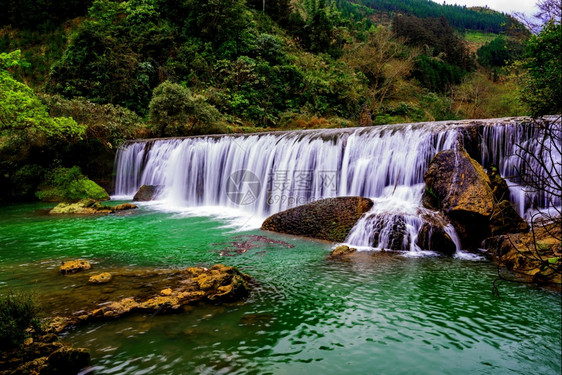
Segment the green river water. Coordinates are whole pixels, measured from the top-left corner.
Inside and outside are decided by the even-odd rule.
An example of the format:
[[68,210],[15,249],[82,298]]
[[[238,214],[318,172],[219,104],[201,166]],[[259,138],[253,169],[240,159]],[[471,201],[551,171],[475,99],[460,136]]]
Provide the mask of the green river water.
[[[208,217],[195,217],[159,211],[146,206],[131,214],[90,217],[49,217],[45,210],[53,205],[4,206],[0,215],[0,291],[21,290],[32,292],[48,315],[63,311],[84,292],[71,277],[59,275],[58,267],[63,260],[80,258],[90,260],[96,270],[130,267],[171,268],[221,263],[238,267],[258,281],[249,298],[242,302],[219,306],[200,306],[172,315],[135,315],[115,321],[92,324],[73,329],[63,339],[75,346],[90,348],[93,367],[85,372],[98,374],[485,374],[561,374],[561,294],[526,285],[501,284],[501,299],[492,295],[492,283],[496,275],[496,267],[486,260],[466,260],[437,256],[412,257],[382,256],[363,262],[326,261],[331,244],[253,230],[242,232],[224,228],[225,221]],[[268,236],[295,246],[264,243],[241,254],[221,254],[225,242],[242,241],[255,234]]]

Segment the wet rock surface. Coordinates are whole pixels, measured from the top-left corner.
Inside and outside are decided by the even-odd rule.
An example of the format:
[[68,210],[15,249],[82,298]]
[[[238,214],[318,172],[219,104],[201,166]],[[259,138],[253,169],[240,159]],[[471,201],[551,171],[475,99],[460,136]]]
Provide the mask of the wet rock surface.
[[115,206],[102,205],[97,201],[86,199],[75,203],[60,203],[49,212],[49,214],[54,215],[68,214],[85,215],[111,214],[120,211],[135,209],[137,208],[137,206],[129,203],[120,204]]
[[330,256],[329,254],[328,259],[333,259],[342,258],[348,256],[357,252],[357,249],[353,248],[348,247],[350,246],[344,245],[339,245],[331,251]]
[[92,268],[91,263],[85,260],[69,260],[71,261],[66,261],[59,267],[59,271],[63,274],[70,274],[88,270]]
[[314,238],[337,242],[343,242],[350,231],[362,215],[370,210],[374,203],[370,199],[359,197],[339,197],[324,199],[303,205],[280,212],[271,216],[264,221],[261,228],[266,230]]
[[142,185],[134,196],[132,201],[150,201],[154,199],[156,199],[155,198],[159,192],[160,187],[157,185]]
[[[63,314],[52,319],[49,324],[49,329],[54,332],[60,332],[69,326],[97,320],[114,319],[135,312],[163,313],[181,311],[182,307],[200,302],[218,303],[238,301],[247,296],[249,292],[250,277],[242,273],[235,268],[218,264],[208,269],[203,267],[192,267],[184,269],[170,270],[111,270],[112,277],[111,284],[93,284],[88,282],[91,278],[99,275],[78,274],[69,276],[74,278],[75,288],[80,288],[80,293],[75,293],[65,298],[73,300],[68,302],[70,307],[58,308],[59,314],[62,310]],[[56,303],[64,303],[65,299],[56,295]],[[57,311],[57,306],[52,308]]]
[[473,249],[477,248],[483,239],[493,234],[526,231],[525,222],[505,198],[509,193],[506,182],[492,166],[487,173],[481,165],[469,156],[463,148],[439,152],[433,159],[424,177],[426,186],[422,199],[422,203],[426,208],[443,212],[455,227],[464,248]]
[[42,375],[68,374],[69,375],[78,373],[89,364],[90,359],[90,355],[87,349],[81,348],[73,348],[58,340],[60,339],[54,334],[48,334],[44,335],[35,335],[29,339],[22,345],[13,349],[0,352],[0,375],[27,375],[31,374]]
[[520,233],[496,236],[488,238],[482,244],[494,258],[499,265],[528,280],[541,284],[553,285],[560,289],[562,281],[562,245],[561,241],[562,233],[559,223],[552,223],[548,224],[535,224],[532,231],[525,233]]

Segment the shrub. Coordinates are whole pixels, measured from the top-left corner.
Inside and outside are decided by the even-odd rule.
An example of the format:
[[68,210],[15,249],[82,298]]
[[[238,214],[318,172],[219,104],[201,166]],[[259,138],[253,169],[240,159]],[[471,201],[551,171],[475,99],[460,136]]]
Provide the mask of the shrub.
[[212,125],[219,119],[220,115],[218,111],[214,106],[210,105],[202,95],[194,94],[187,88],[179,84],[166,81],[160,85],[154,90],[152,99],[149,106],[149,119],[155,129],[156,134],[160,136],[181,136],[205,133],[204,128],[207,125]]
[[37,332],[42,332],[42,328],[38,313],[38,309],[29,295],[13,293],[12,291],[4,295],[0,295],[0,348],[5,349],[16,347],[22,344],[25,338],[29,336],[28,328],[31,328]]
[[82,174],[79,168],[75,166],[71,168],[58,168],[53,171],[46,177],[45,182],[41,188],[36,192],[36,196],[41,200],[48,201],[78,201],[85,198],[89,198],[97,200],[106,200],[110,198],[105,190]]

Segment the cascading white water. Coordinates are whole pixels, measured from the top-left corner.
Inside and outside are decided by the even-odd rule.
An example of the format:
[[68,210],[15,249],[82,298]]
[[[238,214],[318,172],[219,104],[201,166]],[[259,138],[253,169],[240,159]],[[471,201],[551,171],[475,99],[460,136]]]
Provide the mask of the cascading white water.
[[539,125],[531,122],[499,124],[492,126],[484,126],[482,132],[481,152],[482,156],[481,163],[485,166],[496,165],[508,184],[510,191],[510,198],[519,214],[529,220],[537,210],[552,207],[560,207],[562,202],[560,192],[555,189],[536,191],[524,185],[520,176],[532,170],[532,174],[539,178],[550,179],[560,176],[560,171],[562,167],[561,147],[562,129],[560,119],[551,119],[550,132],[549,137],[544,137],[544,129]]
[[[339,196],[361,196],[375,198],[376,207],[367,217],[362,231],[374,236],[373,231],[384,233],[378,236],[382,248],[388,240],[387,216],[402,217],[410,236],[404,239],[404,244],[413,250],[415,235],[423,222],[415,214],[423,191],[423,175],[436,152],[456,146],[459,138],[458,127],[439,123],[427,123],[372,127],[366,128],[269,133],[245,136],[197,137],[132,143],[120,151],[117,158],[116,195],[131,196],[144,184],[163,186],[160,198],[177,206],[220,206],[237,208],[264,217],[291,207],[324,198]],[[352,236],[354,245],[371,246],[373,242],[368,237]]]
[[[161,185],[160,199],[176,207],[214,206],[235,208],[263,218],[291,207],[324,198],[339,196],[359,196],[368,197],[376,201],[373,209],[361,219],[345,241],[356,246],[385,248],[396,247],[397,240],[405,250],[417,250],[416,237],[422,222],[419,213],[420,200],[424,190],[423,177],[431,159],[437,152],[457,147],[461,138],[460,129],[467,126],[466,122],[446,123],[428,123],[392,125],[363,128],[281,132],[236,136],[208,136],[131,142],[118,152],[116,163],[116,195],[130,197],[143,185]],[[498,164],[503,176],[510,176],[515,168],[509,156],[513,153],[512,145],[528,138],[515,122],[484,123],[481,148],[483,165]],[[523,200],[514,195],[514,199],[523,213],[527,207]],[[390,235],[398,226],[405,235],[399,239]],[[450,226],[451,237],[458,239]]]

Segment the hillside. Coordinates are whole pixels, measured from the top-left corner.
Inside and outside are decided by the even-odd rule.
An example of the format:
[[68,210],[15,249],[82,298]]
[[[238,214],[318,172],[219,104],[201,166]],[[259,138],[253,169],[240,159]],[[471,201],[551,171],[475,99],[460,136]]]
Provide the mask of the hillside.
[[[269,0],[264,13],[262,0],[207,1],[139,0],[120,1],[102,0],[87,2],[77,0],[21,2],[0,0],[4,12],[0,18],[0,43],[2,82],[0,110],[6,109],[7,117],[2,119],[0,157],[4,187],[30,183],[24,195],[32,194],[38,181],[51,168],[80,166],[84,173],[101,179],[111,173],[112,152],[125,140],[132,138],[335,127],[364,126],[391,123],[514,116],[531,113],[520,99],[518,73],[506,68],[522,56],[526,35],[505,33],[500,35],[471,29],[480,27],[473,17],[481,17],[483,28],[494,29],[505,15],[489,11],[477,12],[459,7],[446,7],[408,0],[399,4],[410,5],[411,13],[386,7],[387,23],[376,24],[371,20],[375,10],[365,6],[374,2],[353,3],[341,0]],[[449,10],[445,15],[465,20],[463,32],[445,17],[417,17],[425,10]],[[104,161],[91,159],[108,151]],[[38,108],[26,108],[24,98]],[[28,122],[23,115],[42,118]]]
[[[465,6],[441,4],[433,1],[423,0],[402,0],[398,1],[388,0],[342,0],[350,3],[358,5],[357,12],[364,11],[362,12],[375,22],[379,21],[390,20],[397,14],[402,14],[411,15],[422,18],[426,18],[430,17],[437,18],[442,16],[446,18],[450,25],[456,29],[461,31],[468,30],[477,30],[486,32],[497,33],[504,32],[510,28],[523,28],[521,24],[509,15],[486,8],[470,8]],[[366,8],[370,9],[367,11],[364,10]]]

